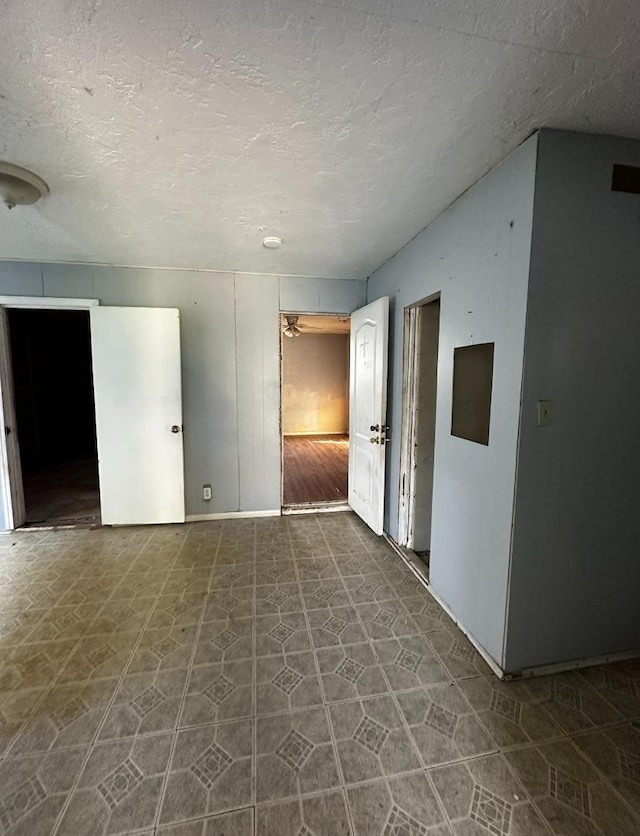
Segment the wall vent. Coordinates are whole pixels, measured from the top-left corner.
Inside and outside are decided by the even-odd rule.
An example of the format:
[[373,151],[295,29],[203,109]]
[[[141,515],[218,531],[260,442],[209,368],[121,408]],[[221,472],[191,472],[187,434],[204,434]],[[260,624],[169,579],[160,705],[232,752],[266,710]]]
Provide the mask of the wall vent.
[[630,166],[626,165],[614,164],[613,168],[612,183],[611,187],[613,191],[623,192],[635,194],[640,194],[640,167]]

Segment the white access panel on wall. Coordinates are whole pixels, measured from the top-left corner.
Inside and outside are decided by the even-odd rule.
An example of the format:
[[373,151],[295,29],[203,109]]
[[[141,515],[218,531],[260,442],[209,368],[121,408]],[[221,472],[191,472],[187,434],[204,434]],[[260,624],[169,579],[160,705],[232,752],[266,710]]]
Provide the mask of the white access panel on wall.
[[95,306],[90,313],[101,511],[103,524],[137,524],[185,522],[179,311],[175,309],[112,307]]
[[350,349],[350,417],[349,440],[349,478],[348,501],[350,506],[377,535],[383,533],[385,480],[387,372],[389,297],[383,297],[351,314]]

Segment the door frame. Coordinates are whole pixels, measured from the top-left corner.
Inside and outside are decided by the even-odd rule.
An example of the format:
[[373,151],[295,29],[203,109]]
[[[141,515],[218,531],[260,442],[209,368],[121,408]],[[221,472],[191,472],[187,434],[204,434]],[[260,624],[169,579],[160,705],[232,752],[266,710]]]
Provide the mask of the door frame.
[[418,397],[421,319],[423,306],[442,298],[439,291],[404,308],[402,396],[400,468],[398,512],[398,545],[412,550],[413,542],[416,499],[415,489],[416,483],[416,434],[417,430],[416,411]]
[[98,299],[8,296],[2,295],[0,299],[0,334],[3,342],[0,366],[0,487],[2,495],[2,504],[7,530],[12,530],[21,526],[25,520],[25,509],[21,462],[19,452],[19,436],[10,447],[7,443],[7,425],[5,415],[9,415],[15,428],[16,423],[14,394],[7,311],[9,309],[72,310],[87,310],[101,303]]
[[350,323],[352,312],[338,311],[320,311],[280,310],[278,314],[280,383],[279,388],[279,431],[281,460],[280,465],[280,510],[282,515],[317,513],[348,510],[349,506],[347,500],[341,501],[323,501],[307,503],[296,503],[284,504],[284,454],[282,409],[283,387],[283,340],[282,317],[287,315],[298,316],[341,316],[348,317]]

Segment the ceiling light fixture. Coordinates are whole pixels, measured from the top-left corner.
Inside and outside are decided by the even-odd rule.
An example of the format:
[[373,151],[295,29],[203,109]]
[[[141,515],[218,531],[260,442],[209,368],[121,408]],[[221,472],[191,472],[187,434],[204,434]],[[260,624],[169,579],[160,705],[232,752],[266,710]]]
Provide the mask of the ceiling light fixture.
[[298,316],[285,316],[286,326],[283,330],[284,335],[290,338],[296,337],[302,334],[302,332],[297,324],[298,320]]
[[0,198],[10,210],[17,205],[27,205],[35,203],[42,197],[49,193],[49,189],[46,183],[34,173],[14,164],[0,161]]
[[277,236],[268,236],[263,239],[263,247],[270,249],[277,249],[281,246],[282,242],[281,238]]

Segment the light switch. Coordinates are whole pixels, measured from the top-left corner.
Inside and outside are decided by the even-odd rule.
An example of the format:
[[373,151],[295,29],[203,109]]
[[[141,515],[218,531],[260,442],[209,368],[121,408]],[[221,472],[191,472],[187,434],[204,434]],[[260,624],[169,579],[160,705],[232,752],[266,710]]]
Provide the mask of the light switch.
[[552,422],[552,402],[549,400],[539,400],[537,403],[537,423],[538,427],[542,427],[549,426]]

